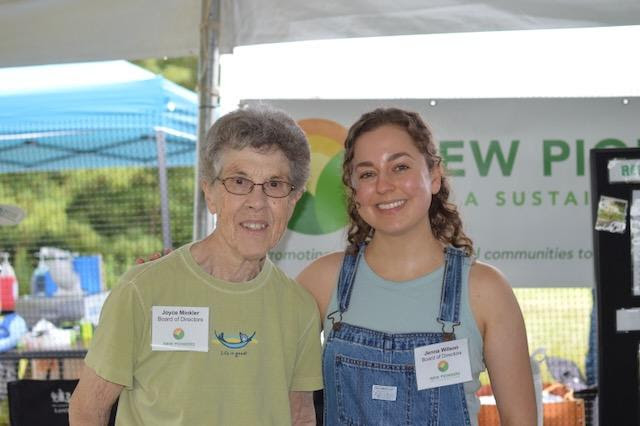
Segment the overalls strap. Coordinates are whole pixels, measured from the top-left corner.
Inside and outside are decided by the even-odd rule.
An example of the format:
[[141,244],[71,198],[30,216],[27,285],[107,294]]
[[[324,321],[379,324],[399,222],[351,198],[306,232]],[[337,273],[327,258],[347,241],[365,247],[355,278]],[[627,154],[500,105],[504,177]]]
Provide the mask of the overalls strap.
[[445,266],[441,296],[439,316],[437,320],[442,326],[442,332],[448,334],[453,332],[455,327],[460,324],[460,300],[462,289],[462,268],[464,260],[468,256],[463,250],[449,246],[444,249],[445,253]]
[[332,322],[333,328],[339,327],[342,320],[342,315],[348,308],[350,301],[351,294],[357,268],[361,258],[364,254],[366,243],[361,243],[358,247],[358,252],[355,254],[345,254],[340,271],[337,287],[337,291],[338,309],[328,314],[327,316]]
[[341,314],[345,312],[349,307],[350,299],[357,269],[361,259],[364,254],[366,245],[365,243],[361,243],[358,247],[358,252],[355,254],[345,254],[338,281],[338,299],[339,303],[338,307]]

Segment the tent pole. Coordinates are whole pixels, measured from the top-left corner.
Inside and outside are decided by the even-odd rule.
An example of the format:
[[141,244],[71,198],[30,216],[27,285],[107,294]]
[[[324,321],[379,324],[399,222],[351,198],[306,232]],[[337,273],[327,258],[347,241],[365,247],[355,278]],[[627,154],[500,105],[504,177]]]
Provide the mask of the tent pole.
[[160,130],[156,130],[156,141],[158,168],[159,187],[160,193],[162,230],[163,248],[166,249],[172,248],[169,205],[168,186],[166,155],[166,144],[165,133]]
[[193,239],[198,240],[204,238],[215,226],[215,219],[208,211],[204,197],[199,185],[199,166],[198,162],[200,147],[204,142],[207,131],[213,122],[219,106],[219,89],[218,85],[219,75],[219,60],[218,45],[220,25],[220,0],[202,0],[201,24],[200,29],[200,51],[198,65],[198,85],[199,107],[198,136],[196,155],[195,175],[194,218]]

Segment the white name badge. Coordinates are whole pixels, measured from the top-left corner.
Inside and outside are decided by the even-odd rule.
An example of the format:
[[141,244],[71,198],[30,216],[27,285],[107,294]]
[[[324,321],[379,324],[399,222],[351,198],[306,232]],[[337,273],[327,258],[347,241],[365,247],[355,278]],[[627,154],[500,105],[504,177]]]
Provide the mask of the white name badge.
[[153,351],[191,351],[208,352],[209,348],[209,307],[158,306],[152,306],[152,315],[151,346]]
[[420,390],[454,384],[467,382],[472,380],[470,361],[468,347],[468,339],[464,338],[420,347],[414,349],[417,385],[417,389]]

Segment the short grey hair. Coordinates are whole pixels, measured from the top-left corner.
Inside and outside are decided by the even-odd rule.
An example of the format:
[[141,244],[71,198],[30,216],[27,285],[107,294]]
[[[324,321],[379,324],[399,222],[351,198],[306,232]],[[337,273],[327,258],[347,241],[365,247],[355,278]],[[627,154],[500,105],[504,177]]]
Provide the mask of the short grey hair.
[[204,142],[200,148],[199,165],[200,178],[212,183],[218,177],[221,171],[225,150],[241,150],[248,147],[263,152],[268,152],[272,150],[280,150],[288,160],[291,174],[290,178],[297,191],[303,190],[310,174],[310,150],[308,141],[303,131],[291,117],[283,111],[267,106],[241,108],[225,115],[217,120],[208,132]]

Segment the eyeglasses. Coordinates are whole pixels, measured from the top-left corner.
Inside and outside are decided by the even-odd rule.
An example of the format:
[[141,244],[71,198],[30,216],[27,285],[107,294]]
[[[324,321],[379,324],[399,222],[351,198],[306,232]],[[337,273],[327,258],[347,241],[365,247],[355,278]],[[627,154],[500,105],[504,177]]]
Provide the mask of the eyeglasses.
[[222,178],[217,178],[229,193],[237,195],[246,195],[252,192],[255,185],[260,185],[265,195],[274,198],[283,198],[288,196],[295,188],[295,186],[285,181],[275,180],[271,180],[261,183],[255,183],[247,178],[237,176],[220,179]]

